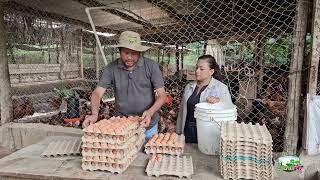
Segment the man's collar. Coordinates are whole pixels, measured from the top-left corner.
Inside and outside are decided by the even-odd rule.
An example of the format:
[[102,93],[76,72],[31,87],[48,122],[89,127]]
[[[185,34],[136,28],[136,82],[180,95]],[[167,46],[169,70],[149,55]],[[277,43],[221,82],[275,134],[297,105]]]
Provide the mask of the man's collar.
[[[121,59],[120,57],[118,60],[117,58],[117,63],[119,68],[126,69],[127,69],[127,68]],[[136,65],[139,67],[143,66],[144,62],[144,59],[141,55]]]

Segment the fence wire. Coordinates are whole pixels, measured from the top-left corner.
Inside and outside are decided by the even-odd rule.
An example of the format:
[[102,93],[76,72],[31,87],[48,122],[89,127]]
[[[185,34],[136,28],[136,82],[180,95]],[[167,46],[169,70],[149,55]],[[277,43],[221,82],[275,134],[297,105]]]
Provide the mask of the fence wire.
[[[108,6],[107,10],[95,10],[91,12],[97,31],[104,33],[99,35],[106,58],[109,63],[119,58],[119,50],[108,46],[116,44],[120,33],[126,30],[132,30],[140,33],[144,44],[153,48],[146,52],[142,55],[158,62],[163,73],[166,91],[173,100],[167,102],[160,110],[161,119],[159,123],[159,132],[174,131],[177,114],[184,88],[190,81],[194,80],[195,65],[198,57],[204,54],[210,54],[217,58],[223,77],[223,81],[229,88],[232,98],[238,109],[238,121],[266,124],[274,140],[274,151],[282,152],[283,148],[286,115],[286,103],[288,99],[288,79],[291,55],[292,34],[294,26],[296,10],[296,1],[290,0],[263,1],[259,0],[245,1],[241,0],[225,1],[190,0],[179,1],[155,0],[109,1],[87,0],[75,0],[67,2],[61,1],[38,1],[34,4],[29,4],[25,1],[16,1],[8,2],[6,6],[5,25],[8,38],[8,53],[15,121],[28,122],[40,121],[45,123],[76,127],[80,127],[79,123],[70,123],[63,120],[72,114],[83,118],[90,113],[90,95],[105,67],[83,7]],[[100,119],[112,116],[114,109],[113,91],[108,91],[103,98],[100,110]],[[48,118],[33,118],[39,116],[45,116]],[[65,7],[59,6],[61,2]]]

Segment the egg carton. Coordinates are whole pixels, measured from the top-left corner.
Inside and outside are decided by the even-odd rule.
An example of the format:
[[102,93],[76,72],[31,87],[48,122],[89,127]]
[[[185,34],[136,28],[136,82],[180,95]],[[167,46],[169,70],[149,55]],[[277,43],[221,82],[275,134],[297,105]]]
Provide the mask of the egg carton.
[[140,150],[144,142],[144,134],[143,134],[141,135],[140,135],[138,140],[134,142],[133,141],[131,145],[128,145],[128,148],[124,149],[113,149],[105,148],[107,149],[99,148],[90,148],[86,147],[82,149],[82,155],[85,156],[105,156],[113,158],[121,158],[125,156],[135,149],[139,149]]
[[134,149],[127,154],[120,158],[111,158],[107,156],[83,156],[82,160],[83,164],[85,162],[94,162],[111,163],[123,164],[127,163],[127,159],[138,153],[139,149],[137,148],[135,149]]
[[255,149],[268,150],[272,150],[272,144],[267,144],[269,145],[263,144],[262,144],[251,142],[245,142],[247,141],[239,142],[241,141],[235,142],[225,141],[221,139],[220,142],[220,147],[233,148],[237,147],[238,148],[246,148]]
[[[145,147],[145,152],[148,154],[156,154],[161,153],[166,154],[177,155],[181,155],[184,151],[185,142],[185,138],[184,135],[178,135],[174,133],[169,133],[161,134],[162,133],[154,135],[146,144]],[[171,136],[170,138],[171,135],[173,139],[170,140]]]
[[139,128],[131,132],[130,135],[126,136],[122,139],[123,138],[118,138],[121,136],[115,136],[107,138],[99,139],[98,138],[96,139],[87,138],[84,136],[82,137],[83,147],[96,148],[103,148],[122,149],[127,148],[127,146],[133,142],[135,142],[140,134],[144,134],[144,130],[143,128]]
[[227,122],[222,124],[221,129],[221,133],[220,137],[222,141],[227,143],[230,142],[243,142],[250,143],[258,145],[264,145],[268,147],[272,146],[273,141],[270,133],[265,125],[259,125],[258,123],[254,125],[251,123],[245,124],[244,122],[240,123],[233,123]]
[[247,179],[264,180],[272,180],[273,178],[273,173],[264,174],[260,174],[253,172],[244,172],[242,173],[236,173],[226,174],[222,174],[222,177],[225,179],[231,179],[235,180],[240,179]]
[[259,153],[252,151],[229,151],[225,152],[227,151],[222,151],[220,154],[221,157],[254,157],[260,159],[272,159],[273,156],[272,153],[262,152],[264,153]]
[[272,162],[272,158],[261,158],[261,159],[254,156],[220,156],[220,162],[228,162],[237,163],[250,162],[254,162],[258,164],[271,164]]
[[273,168],[264,169],[257,169],[253,167],[249,166],[237,166],[239,167],[227,168],[222,168],[221,170],[221,174],[223,177],[228,176],[226,177],[233,176],[242,175],[246,175],[250,174],[252,179],[253,179],[257,178],[253,176],[258,176],[263,178],[267,178],[271,176],[272,178],[273,174]]
[[[150,159],[146,168],[146,172],[148,176],[155,176],[157,177],[161,175],[170,175],[177,176],[180,178],[184,177],[191,178],[191,177],[194,172],[193,167],[192,158],[190,155],[189,157],[185,156],[177,156],[163,155],[161,159],[160,160],[156,160]],[[155,154],[153,157],[156,156]]]
[[82,169],[85,170],[93,171],[97,170],[108,171],[112,173],[116,173],[120,174],[124,172],[129,166],[137,156],[138,155],[135,155],[126,159],[128,160],[124,163],[108,163],[89,161],[84,161],[82,164]]
[[143,128],[137,127],[139,128],[129,130],[129,131],[127,134],[123,135],[109,135],[94,133],[84,133],[82,140],[84,142],[106,142],[114,144],[122,144],[130,139],[133,135],[138,133],[142,131],[144,132],[144,128]]
[[140,127],[140,122],[141,118],[137,116],[135,117],[129,116],[131,117],[125,118],[127,117],[113,117],[109,119],[104,119],[83,129],[83,132],[87,134],[90,133],[97,136],[100,135],[124,135],[129,134],[131,130],[136,129]]
[[272,164],[258,164],[252,161],[222,161],[224,162],[220,162],[220,167],[221,175],[226,179],[230,178],[235,179],[245,178],[254,179],[272,179],[273,174],[273,168]]
[[264,151],[258,152],[254,150],[226,150],[222,149],[220,153],[220,154],[225,155],[238,155],[236,154],[242,155],[246,155],[261,156],[265,156],[272,157],[272,152]]
[[76,155],[80,155],[81,141],[79,138],[75,138],[75,139],[66,140],[56,141],[50,142],[46,149],[43,152],[40,156],[43,157],[50,157],[65,156]]
[[221,168],[220,166],[221,171],[231,171],[229,172],[236,171],[245,171],[247,170],[259,172],[263,172],[272,171],[273,167],[272,164],[248,164],[226,163],[220,163]]
[[264,154],[272,154],[272,148],[268,149],[257,148],[249,147],[241,147],[243,146],[239,147],[240,146],[236,147],[232,147],[234,148],[222,146],[220,148],[221,153],[227,152],[226,153],[244,152],[245,152],[257,154],[263,153]]

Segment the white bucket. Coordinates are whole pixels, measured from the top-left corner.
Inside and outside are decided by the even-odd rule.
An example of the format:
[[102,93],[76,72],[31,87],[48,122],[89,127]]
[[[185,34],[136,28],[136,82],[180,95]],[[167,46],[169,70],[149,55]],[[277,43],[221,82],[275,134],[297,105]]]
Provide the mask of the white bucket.
[[220,146],[220,129],[223,122],[231,121],[235,121],[237,118],[237,113],[236,106],[232,104],[218,103],[214,104],[206,103],[200,103],[196,105],[196,106],[194,115],[197,121],[198,148],[202,153],[210,155],[215,155],[219,154]]

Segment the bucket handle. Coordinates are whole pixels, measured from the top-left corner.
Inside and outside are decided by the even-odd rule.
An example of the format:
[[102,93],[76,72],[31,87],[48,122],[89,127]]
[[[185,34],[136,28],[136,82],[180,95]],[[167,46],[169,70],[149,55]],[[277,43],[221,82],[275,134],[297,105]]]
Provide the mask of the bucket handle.
[[210,117],[210,121],[213,122],[215,122],[219,127],[221,130],[221,125],[212,117]]

